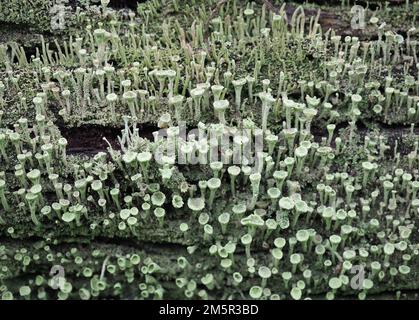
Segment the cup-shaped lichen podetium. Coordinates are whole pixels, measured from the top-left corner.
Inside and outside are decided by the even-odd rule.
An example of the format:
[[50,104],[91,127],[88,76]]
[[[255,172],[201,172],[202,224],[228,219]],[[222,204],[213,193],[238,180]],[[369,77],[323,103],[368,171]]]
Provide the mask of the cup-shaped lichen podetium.
[[250,288],[249,293],[249,294],[252,299],[257,299],[261,298],[261,297],[263,293],[263,288],[259,286],[254,286]]
[[225,212],[218,216],[218,222],[219,222],[221,226],[222,234],[225,234],[227,230],[227,226],[230,220],[230,214],[227,212]]
[[296,236],[297,241],[301,243],[303,251],[303,252],[307,252],[308,247],[308,243],[310,235],[311,234],[307,231],[309,230],[302,229],[302,230],[297,231]]
[[303,146],[300,146],[295,149],[295,155],[297,163],[296,173],[299,175],[303,172],[302,171],[304,164],[305,158],[306,158],[308,153],[308,149],[307,148]]
[[243,86],[247,83],[245,82],[247,82],[245,78],[240,78],[242,79],[233,80],[232,83],[234,87],[235,91],[235,97],[236,111],[238,112],[240,111],[241,103],[241,94]]
[[252,198],[250,204],[248,205],[248,209],[251,210],[255,207],[256,202],[259,196],[259,190],[261,179],[261,174],[257,172],[257,173],[250,174],[249,179],[251,184],[252,190]]
[[241,171],[240,167],[236,166],[229,166],[227,170],[229,174],[230,178],[230,182],[231,190],[232,195],[235,196],[236,190],[236,188],[235,183],[238,176],[241,172]]
[[160,191],[159,191],[152,193],[151,200],[152,204],[157,207],[161,207],[164,203],[166,199],[166,197],[164,193]]
[[214,178],[216,177],[209,179],[207,182],[207,187],[209,188],[210,192],[208,203],[209,208],[212,208],[212,205],[215,198],[216,190],[220,188],[221,184],[221,180],[218,178]]
[[278,202],[279,197],[281,196],[281,192],[279,188],[275,187],[272,187],[267,190],[267,193],[271,201],[271,208],[274,212],[276,210]]
[[295,274],[297,270],[298,265],[300,265],[302,263],[303,259],[303,255],[298,253],[293,253],[290,257],[290,262],[292,266],[292,273]]
[[152,158],[152,154],[150,152],[146,151],[144,152],[142,152],[137,155],[137,160],[139,163],[142,170],[142,174],[146,182],[148,182],[149,177],[148,172],[149,165]]
[[205,207],[205,202],[203,198],[199,197],[197,198],[189,198],[187,202],[188,208],[193,211],[195,216],[199,216],[198,215]]
[[267,281],[272,275],[271,269],[265,266],[261,266],[258,271],[258,275],[262,278],[261,287],[264,288],[266,287]]
[[194,106],[194,119],[197,121],[199,121],[201,117],[201,101],[205,91],[203,88],[195,88],[190,91],[190,94],[192,98]]
[[277,221],[282,229],[284,229],[288,228],[289,224],[289,214],[294,208],[295,204],[293,199],[289,197],[283,197],[278,201],[279,206],[279,210],[277,213]]
[[175,111],[175,116],[177,124],[179,125],[182,120],[183,120],[182,117],[183,106],[184,96],[180,95],[175,95],[177,96],[170,97],[169,100],[169,105],[174,107]]
[[260,94],[259,92],[259,97],[262,103],[262,128],[263,132],[266,132],[267,128],[268,121],[268,117],[271,109],[276,100],[270,93],[265,92],[261,92]]
[[229,107],[229,101],[227,100],[218,100],[213,103],[214,112],[218,118],[220,124],[226,124],[225,112]]
[[254,213],[250,215],[242,219],[241,218],[241,223],[243,226],[247,226],[248,230],[248,233],[253,236],[255,233],[257,228],[259,227],[263,227],[265,224],[264,219],[263,221],[262,217],[257,214]]
[[[5,180],[1,179],[0,180],[0,203],[1,203],[3,208],[5,211],[9,211],[10,209],[10,207],[6,198],[5,193],[5,189],[6,184]],[[3,220],[0,215],[0,222],[1,224]]]
[[309,208],[306,202],[302,200],[297,200],[296,202],[295,200],[294,214],[292,222],[292,228],[295,228],[296,225],[300,216],[303,214],[307,213],[309,210]]

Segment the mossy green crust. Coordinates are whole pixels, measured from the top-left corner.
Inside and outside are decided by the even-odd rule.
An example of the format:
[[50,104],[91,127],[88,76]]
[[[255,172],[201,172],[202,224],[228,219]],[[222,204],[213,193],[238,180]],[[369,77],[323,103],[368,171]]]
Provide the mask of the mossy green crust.
[[50,29],[50,15],[51,5],[52,1],[42,0],[21,0],[7,1],[3,0],[0,4],[0,21],[31,26],[36,28],[42,31],[46,31]]

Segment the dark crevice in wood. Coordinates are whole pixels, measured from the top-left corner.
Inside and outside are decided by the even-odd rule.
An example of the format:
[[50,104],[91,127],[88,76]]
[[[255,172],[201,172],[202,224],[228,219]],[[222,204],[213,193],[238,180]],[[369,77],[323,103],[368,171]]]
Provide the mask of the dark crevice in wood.
[[[385,143],[391,147],[386,153],[388,155],[393,155],[395,147],[397,140],[398,149],[396,150],[402,154],[400,155],[406,155],[411,152],[410,148],[406,147],[404,141],[404,137],[410,134],[411,130],[410,126],[406,126],[397,124],[393,124],[391,125],[379,122],[374,122],[376,128],[378,129],[379,133],[386,137]],[[328,133],[325,124],[323,127],[312,125],[311,129],[311,133],[313,134],[315,142],[320,143],[322,140],[322,138],[328,138]],[[373,128],[370,128],[368,123],[366,123],[363,121],[358,121],[356,124],[356,132],[364,136],[368,134],[369,132],[373,132]],[[349,122],[342,122],[337,124],[333,135],[332,144],[333,148],[335,146],[334,141],[339,136],[339,132],[343,129],[347,129],[349,126]],[[419,135],[419,128],[417,125],[414,129],[413,133],[417,136]]]
[[[22,46],[27,50],[35,52],[35,47],[40,44],[41,37],[41,33],[36,31],[31,25],[21,23],[3,22],[0,21],[0,43],[15,42]],[[52,32],[44,31],[42,34],[46,39],[52,36]]]
[[[286,14],[290,18],[298,7],[299,5],[303,5],[304,13],[307,21],[312,17],[317,16],[319,9],[320,11],[319,22],[323,30],[326,31],[330,29],[334,30],[338,35],[345,36],[358,36],[362,41],[367,40],[378,40],[378,35],[370,30],[356,29],[352,29],[349,21],[345,21],[335,12],[346,10],[350,13],[351,7],[340,7],[340,1],[331,1],[333,2],[318,0],[320,1],[294,1],[286,4],[285,9]],[[278,3],[271,0],[259,0],[266,5],[267,9],[278,14],[283,3]],[[379,9],[379,4],[369,2],[368,10],[373,11]],[[325,7],[313,8],[304,7],[305,3],[312,4],[325,5]],[[357,4],[365,8],[367,7],[366,1],[354,1],[353,4]],[[394,31],[406,37],[406,30],[399,29]]]
[[[68,143],[67,150],[68,154],[78,154],[93,155],[99,152],[107,151],[108,145],[104,138],[106,138],[115,150],[119,150],[121,148],[117,137],[122,135],[122,128],[115,128],[97,125],[82,125],[84,126],[70,128],[62,127],[59,128],[63,137],[67,139]],[[140,137],[146,138],[153,141],[153,132],[159,129],[157,127],[150,124],[143,124],[138,127]]]
[[[117,9],[125,9],[125,8],[129,9],[136,10],[138,4],[146,2],[148,0],[110,0],[109,5],[108,3],[108,8]],[[78,6],[83,6],[80,0],[69,0],[69,4],[67,4],[73,8],[75,8]],[[100,7],[100,3],[98,0],[98,4]]]
[[[186,253],[186,245],[168,242],[153,242],[140,240],[136,240],[132,238],[123,238],[117,237],[113,238],[103,237],[94,237],[93,241],[91,237],[82,237],[78,236],[77,242],[70,238],[62,238],[58,243],[53,245],[61,248],[73,246],[75,244],[86,249],[91,247],[93,242],[96,248],[102,246],[106,247],[110,247],[114,246],[123,247],[127,249],[134,249],[141,248],[142,250],[160,252],[167,250],[171,252],[177,252],[181,251]],[[45,239],[37,236],[32,236],[24,239],[20,239],[10,240],[10,238],[0,237],[0,243],[4,244],[17,242],[18,240],[21,245],[28,245],[45,241]]]
[[67,150],[68,154],[94,154],[98,152],[107,150],[108,144],[102,138],[106,138],[111,144],[113,148],[120,149],[118,141],[118,137],[121,133],[121,130],[102,126],[90,125],[85,125],[75,128],[60,128],[62,136],[67,139],[68,143]]
[[[348,1],[346,0],[345,1],[346,6],[342,7],[342,0],[293,0],[294,3],[302,4],[315,4],[321,6],[336,6],[342,8],[347,8]],[[371,0],[367,1],[359,0],[350,0],[349,3],[350,6],[357,5],[364,6],[362,7],[366,8],[368,3],[369,9],[374,10],[380,7],[380,3],[383,8],[386,1],[378,0]],[[406,0],[387,0],[389,6],[398,6],[405,5]],[[278,1],[271,1],[275,3]]]
[[[108,145],[103,138],[107,139],[115,150],[119,150],[121,148],[117,137],[122,135],[122,128],[114,128],[105,126],[93,125],[84,125],[79,127],[67,128],[63,126],[59,128],[63,137],[67,139],[68,143],[67,150],[68,154],[75,154],[94,155],[99,152],[107,151]],[[374,122],[381,133],[388,137],[390,141],[401,140],[403,135],[408,135],[412,127],[398,124],[387,124],[378,122]],[[145,138],[154,142],[153,132],[160,130],[157,126],[147,123],[138,126],[140,137]],[[321,139],[328,136],[326,126],[312,126],[311,131],[316,142],[321,142]],[[357,131],[366,133],[370,131],[369,126],[361,121],[357,121]],[[335,137],[340,130],[349,127],[348,122],[342,122],[336,125]],[[414,127],[414,134],[419,136],[419,127]],[[193,127],[186,127],[186,133],[188,134]]]
[[137,7],[138,4],[146,2],[148,0],[111,0],[108,6],[109,7],[115,9],[130,9],[136,11]]

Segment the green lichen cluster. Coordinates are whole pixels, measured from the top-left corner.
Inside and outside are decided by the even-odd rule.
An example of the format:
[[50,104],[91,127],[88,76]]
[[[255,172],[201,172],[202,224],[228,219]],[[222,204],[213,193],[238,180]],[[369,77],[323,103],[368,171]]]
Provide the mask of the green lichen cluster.
[[[71,30],[81,27],[79,19],[85,17],[94,18],[102,8],[100,0],[9,0],[2,0],[0,3],[0,24],[10,24],[16,26],[22,25],[28,30],[35,32],[55,32],[58,34],[66,33]],[[61,16],[65,21],[64,28],[57,26],[57,22]]]
[[[337,30],[322,28],[320,14],[308,14],[303,7],[274,6],[251,1],[148,1],[138,5],[137,11],[122,12],[107,7],[108,1],[89,7],[96,19],[78,9],[74,18],[80,28],[72,28],[68,37],[58,36],[53,44],[43,39],[31,55],[17,43],[0,43],[0,296],[4,299],[243,299],[370,298],[376,293],[418,289],[419,158],[418,153],[419,91],[416,18],[416,6],[409,4],[396,9],[406,16],[404,24],[411,25],[404,35],[372,18],[367,27],[378,36],[376,40],[341,35]],[[73,153],[70,145],[79,143],[59,129],[91,124],[120,128],[117,148],[110,137],[104,138],[109,147],[94,155]],[[157,128],[154,141],[142,136],[142,127],[152,124]],[[387,6],[374,13],[374,17],[389,15]]]
[[52,1],[40,0],[18,0],[10,1],[2,0],[0,3],[0,21],[8,23],[23,24],[33,26],[37,26],[41,30],[49,30],[50,26],[50,13],[51,5]]

